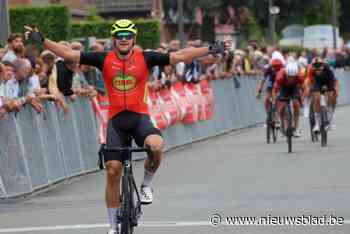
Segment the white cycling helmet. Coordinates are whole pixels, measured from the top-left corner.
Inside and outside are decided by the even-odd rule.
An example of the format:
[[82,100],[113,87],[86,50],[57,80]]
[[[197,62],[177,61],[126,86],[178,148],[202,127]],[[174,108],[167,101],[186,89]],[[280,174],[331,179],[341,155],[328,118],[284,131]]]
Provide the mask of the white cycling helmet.
[[285,69],[286,71],[286,75],[290,77],[295,77],[299,75],[299,67],[297,63],[296,62],[292,62],[287,64]]

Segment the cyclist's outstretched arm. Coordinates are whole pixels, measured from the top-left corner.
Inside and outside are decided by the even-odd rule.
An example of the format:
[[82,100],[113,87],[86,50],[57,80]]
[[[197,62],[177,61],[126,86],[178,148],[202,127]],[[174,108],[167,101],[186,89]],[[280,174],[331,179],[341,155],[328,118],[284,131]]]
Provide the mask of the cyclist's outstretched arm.
[[43,44],[44,47],[63,59],[79,63],[80,59],[80,51],[71,49],[71,48],[64,45],[50,40],[45,38]]
[[209,51],[209,47],[194,48],[190,47],[192,48],[186,48],[175,52],[171,52],[169,56],[170,56],[170,64],[175,64],[181,62],[189,61],[202,56],[208,55]]
[[28,26],[24,26],[25,30],[25,35],[27,38],[29,37],[33,39],[35,41],[42,44],[44,47],[63,59],[68,60],[75,62],[79,62],[80,60],[80,51],[74,50],[64,45],[50,40],[44,37],[41,33],[37,28]]
[[231,41],[224,41],[226,42],[221,42],[215,43],[207,47],[193,48],[195,47],[185,48],[175,52],[171,52],[170,55],[170,64],[175,64],[179,62],[184,62],[189,61],[209,54],[223,54],[230,49],[231,45]]

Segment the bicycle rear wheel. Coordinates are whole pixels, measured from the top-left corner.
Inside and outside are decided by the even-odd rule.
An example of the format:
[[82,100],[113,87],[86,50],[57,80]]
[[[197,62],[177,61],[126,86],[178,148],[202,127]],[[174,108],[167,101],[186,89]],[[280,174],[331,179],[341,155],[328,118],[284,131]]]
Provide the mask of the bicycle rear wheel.
[[278,132],[275,126],[273,126],[272,131],[273,138],[273,142],[276,143],[277,141],[277,136]]
[[313,130],[313,129],[315,125],[315,113],[313,108],[313,104],[311,102],[309,117],[310,134],[312,142],[316,142],[318,140],[317,135]]
[[288,105],[285,109],[285,114],[284,118],[286,118],[287,126],[286,131],[286,135],[288,146],[288,153],[291,153],[292,151],[292,138],[293,134],[292,119],[292,115],[291,110],[288,103]]
[[320,129],[321,133],[321,147],[326,147],[327,145],[327,131],[326,127],[328,124],[327,109],[325,107],[321,107],[321,125]]
[[266,140],[267,144],[270,144],[271,139],[272,127],[271,129],[272,125],[272,114],[270,110],[267,115],[266,124]]

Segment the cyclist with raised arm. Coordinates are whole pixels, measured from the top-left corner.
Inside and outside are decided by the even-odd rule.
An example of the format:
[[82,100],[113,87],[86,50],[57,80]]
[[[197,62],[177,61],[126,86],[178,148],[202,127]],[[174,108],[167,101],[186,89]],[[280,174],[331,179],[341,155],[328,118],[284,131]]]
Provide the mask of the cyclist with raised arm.
[[[132,21],[125,19],[117,20],[111,27],[112,45],[112,50],[108,52],[82,52],[70,49],[63,45],[44,38],[38,29],[26,26],[26,34],[35,41],[42,43],[45,48],[51,51],[60,57],[83,64],[98,67],[102,72],[110,104],[109,109],[109,120],[107,130],[107,148],[112,147],[121,147],[126,146],[127,135],[131,135],[138,146],[150,148],[153,154],[153,158],[147,158],[144,165],[145,169],[144,174],[144,179],[141,186],[141,202],[144,204],[150,204],[153,200],[153,191],[151,187],[152,180],[162,160],[164,143],[160,130],[154,127],[150,120],[147,102],[148,89],[147,84],[150,69],[155,66],[163,66],[180,62],[187,61],[210,54],[224,54],[226,50],[230,48],[230,42],[220,43],[214,43],[208,47],[192,48],[187,48],[174,52],[164,54],[153,51],[143,51],[135,46],[138,31],[135,25]],[[108,213],[109,221],[111,228],[108,233],[113,234],[119,233],[120,225],[120,183],[122,172],[122,158],[119,153],[105,153],[105,158],[107,173],[106,202]]]
[[[267,114],[269,111],[269,103],[272,96],[272,91],[276,78],[278,72],[282,69],[284,65],[282,60],[276,58],[271,60],[271,64],[269,65],[264,73],[264,79],[258,84],[256,98],[260,99],[263,88],[265,83],[267,82],[266,89],[266,94],[264,104],[265,110]],[[279,122],[277,118],[276,127],[279,128]]]
[[307,77],[305,81],[306,93],[305,95],[309,96],[311,92],[313,100],[313,106],[315,113],[315,125],[313,129],[314,132],[320,132],[320,125],[321,119],[320,115],[321,107],[320,101],[322,88],[325,87],[327,88],[326,92],[328,97],[328,107],[329,113],[328,113],[330,126],[329,124],[327,128],[334,128],[334,115],[337,102],[337,98],[339,94],[339,82],[335,77],[334,73],[330,68],[323,60],[319,58],[315,58],[312,63],[308,68]]
[[[301,104],[301,91],[304,81],[303,77],[300,73],[299,65],[295,62],[289,62],[284,69],[280,70],[277,75],[272,92],[272,97],[273,103],[276,103],[276,98],[279,102],[278,109],[278,113],[282,122],[283,118],[283,114],[287,104],[286,100],[293,99],[293,110],[294,110],[293,114],[294,122],[293,126],[294,126],[293,136],[297,137],[301,137],[301,132],[299,128],[299,122],[300,116],[299,116]],[[279,93],[278,99],[277,97],[278,91]]]

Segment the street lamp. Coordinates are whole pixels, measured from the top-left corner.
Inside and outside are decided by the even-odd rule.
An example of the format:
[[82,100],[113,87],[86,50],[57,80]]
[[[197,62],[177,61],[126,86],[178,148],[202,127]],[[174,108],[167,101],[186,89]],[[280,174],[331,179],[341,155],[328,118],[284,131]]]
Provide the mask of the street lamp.
[[184,16],[183,7],[183,0],[177,0],[178,18],[178,33],[179,31],[180,42],[181,48],[184,48],[185,46],[184,29],[183,14]]
[[336,4],[336,0],[333,0],[332,3],[332,17],[333,33],[333,48],[336,49],[337,47],[337,35],[336,31],[337,23],[337,13]]
[[0,10],[0,44],[5,45],[10,32],[9,27],[9,20],[8,9],[8,5],[7,0],[3,1],[4,0],[0,1],[0,9],[4,9],[2,10]]
[[280,12],[280,8],[277,6],[273,5],[273,0],[269,0],[269,17],[270,33],[270,37],[272,45],[275,45],[276,41],[276,36],[275,38],[276,32],[276,14],[277,16]]

